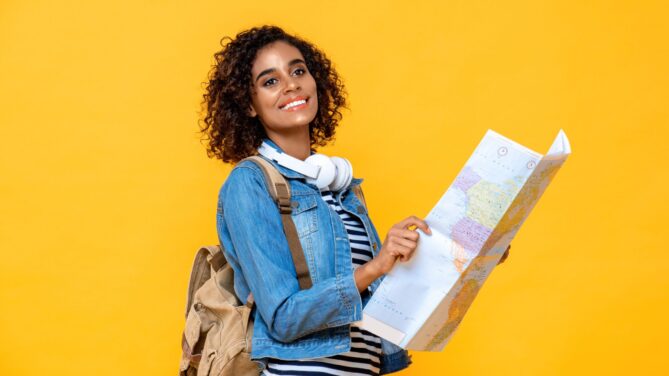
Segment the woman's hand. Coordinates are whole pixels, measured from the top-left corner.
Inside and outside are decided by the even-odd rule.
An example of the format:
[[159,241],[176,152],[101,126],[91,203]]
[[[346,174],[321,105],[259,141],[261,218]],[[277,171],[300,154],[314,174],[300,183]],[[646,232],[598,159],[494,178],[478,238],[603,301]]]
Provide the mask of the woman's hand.
[[[428,235],[432,234],[426,222],[414,216],[410,216],[397,224],[391,227],[388,233],[381,249],[376,257],[357,268],[354,273],[355,282],[360,292],[366,289],[373,281],[392,270],[397,260],[405,262],[411,258],[417,246],[419,235],[414,228],[419,228]],[[507,259],[511,245],[509,245],[500,259],[497,264],[498,265],[502,263]]]
[[398,260],[405,262],[411,259],[418,243],[419,235],[414,228],[420,228],[425,234],[431,234],[431,231],[425,221],[415,216],[411,216],[407,218],[391,227],[388,233],[381,249],[376,257],[369,261],[371,269],[375,271],[380,276],[389,272]]

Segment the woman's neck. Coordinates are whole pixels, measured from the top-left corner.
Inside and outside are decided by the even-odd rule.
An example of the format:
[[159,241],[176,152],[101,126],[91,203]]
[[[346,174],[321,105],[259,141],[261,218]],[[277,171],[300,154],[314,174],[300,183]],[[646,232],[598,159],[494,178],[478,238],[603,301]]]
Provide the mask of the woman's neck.
[[308,127],[304,127],[295,132],[287,133],[279,133],[266,130],[268,137],[280,147],[283,151],[285,153],[293,157],[304,161],[310,154],[311,146]]

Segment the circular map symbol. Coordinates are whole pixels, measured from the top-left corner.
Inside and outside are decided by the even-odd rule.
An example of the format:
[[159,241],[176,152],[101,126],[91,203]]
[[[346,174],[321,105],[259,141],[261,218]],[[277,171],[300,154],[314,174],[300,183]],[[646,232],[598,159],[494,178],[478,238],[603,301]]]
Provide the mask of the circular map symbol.
[[533,169],[536,165],[535,161],[529,161],[527,164],[527,168],[529,169]]
[[500,147],[498,150],[498,155],[503,156],[507,155],[508,154],[508,150],[507,147]]

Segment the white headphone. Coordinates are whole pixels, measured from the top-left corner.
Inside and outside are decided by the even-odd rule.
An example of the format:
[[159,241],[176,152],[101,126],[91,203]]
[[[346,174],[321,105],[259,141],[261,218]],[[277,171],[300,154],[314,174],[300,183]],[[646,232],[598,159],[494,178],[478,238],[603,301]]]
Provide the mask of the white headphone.
[[270,159],[287,168],[306,176],[309,183],[314,184],[322,191],[324,190],[339,191],[348,187],[352,179],[352,166],[348,160],[338,157],[329,157],[323,154],[312,154],[304,161],[278,151],[264,141],[258,149],[260,154]]

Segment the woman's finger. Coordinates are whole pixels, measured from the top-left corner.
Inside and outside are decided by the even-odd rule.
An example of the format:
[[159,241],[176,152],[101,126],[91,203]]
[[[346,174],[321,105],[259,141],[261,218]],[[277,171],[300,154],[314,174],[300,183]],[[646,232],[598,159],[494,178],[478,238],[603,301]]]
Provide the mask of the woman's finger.
[[414,249],[397,244],[394,244],[394,249],[399,260],[403,262],[404,262],[410,259],[413,253]]
[[[418,246],[416,241],[409,238],[399,237],[392,237],[391,241],[402,246],[410,249],[414,249]],[[408,231],[410,230],[405,230]]]
[[429,227],[425,221],[415,216],[410,216],[405,219],[397,224],[398,227],[407,229],[411,226],[415,226],[420,229],[427,234],[431,234],[431,231]]
[[388,235],[391,237],[398,237],[412,240],[416,241],[419,239],[419,235],[416,231],[405,229],[401,229],[397,228],[391,230]]

